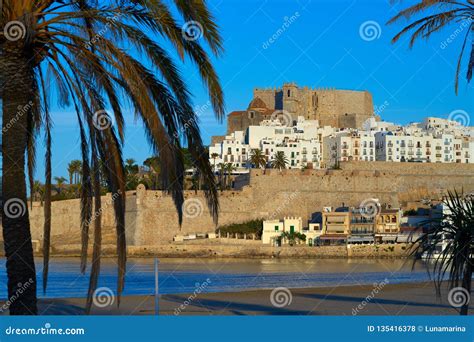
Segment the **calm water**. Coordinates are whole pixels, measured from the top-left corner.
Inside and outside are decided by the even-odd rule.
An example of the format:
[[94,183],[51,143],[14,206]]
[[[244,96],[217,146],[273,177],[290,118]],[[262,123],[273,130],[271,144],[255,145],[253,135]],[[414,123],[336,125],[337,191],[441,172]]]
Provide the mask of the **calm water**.
[[[263,289],[281,286],[291,288],[336,286],[341,285],[373,284],[388,279],[390,284],[423,281],[429,280],[426,270],[421,263],[412,271],[411,261],[395,260],[378,260],[362,259],[358,260],[336,259],[302,260],[257,260],[235,259],[161,259],[159,265],[159,287],[162,294],[192,293],[201,283],[208,281],[205,292],[240,291],[250,289]],[[41,297],[57,298],[62,297],[84,297],[87,291],[88,281],[88,273],[81,275],[79,271],[79,258],[61,258],[51,260],[48,290],[44,297],[40,288],[37,294]],[[152,294],[154,287],[154,259],[129,259],[124,294]],[[115,289],[117,276],[115,259],[103,259],[99,285]],[[1,259],[0,267],[0,298],[6,298],[6,290],[4,285],[6,281],[5,260]],[[37,271],[41,285],[42,260],[37,260]]]

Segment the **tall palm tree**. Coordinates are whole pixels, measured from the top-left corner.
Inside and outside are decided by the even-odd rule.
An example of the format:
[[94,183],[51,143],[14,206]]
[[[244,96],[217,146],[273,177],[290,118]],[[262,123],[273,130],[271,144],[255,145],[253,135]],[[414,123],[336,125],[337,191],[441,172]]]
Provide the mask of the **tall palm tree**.
[[70,184],[78,184],[80,180],[80,176],[82,172],[82,162],[79,160],[72,160],[68,165],[68,171],[70,180]]
[[288,166],[289,161],[284,152],[282,151],[278,151],[274,154],[274,158],[271,162],[271,167],[279,170],[286,169],[287,164]]
[[75,173],[74,166],[72,162],[69,162],[68,165],[67,172],[68,170],[69,180],[69,184],[73,184],[73,180],[74,174]]
[[75,160],[73,163],[75,172],[74,175],[75,179],[74,184],[79,184],[81,181],[82,170],[83,166],[82,165],[82,161],[78,160]]
[[[60,107],[73,107],[78,124],[82,157],[81,190],[82,249],[81,272],[86,271],[89,221],[95,208],[92,263],[87,305],[89,312],[100,271],[101,239],[101,192],[99,160],[104,162],[108,187],[114,194],[114,207],[116,218],[118,269],[117,295],[119,304],[124,282],[126,258],[126,248],[124,220],[125,204],[125,179],[122,156],[124,137],[123,107],[128,106],[143,123],[145,134],[156,154],[159,150],[165,188],[172,194],[181,223],[182,215],[184,166],[181,145],[183,141],[187,142],[189,151],[208,185],[207,196],[211,214],[217,219],[218,203],[212,170],[201,139],[197,116],[193,110],[190,93],[173,58],[165,47],[182,60],[191,61],[196,67],[207,89],[216,115],[221,120],[224,113],[223,91],[204,45],[217,57],[223,50],[218,28],[204,0],[173,0],[173,9],[161,1],[135,0],[113,0],[100,2],[95,0],[3,0],[1,4],[0,33],[0,83],[3,119],[3,196],[5,203],[12,199],[26,203],[25,154],[31,184],[35,161],[35,142],[40,130],[45,133],[46,159],[43,289],[46,290],[49,260],[51,221],[51,163],[52,119],[50,113],[50,99],[57,99]],[[27,210],[19,217],[4,217],[3,231],[8,281],[8,295],[13,296],[17,292],[19,285],[36,279],[28,214]],[[10,307],[10,314],[37,314],[35,280]],[[196,37],[181,26],[183,21],[200,23],[203,31]],[[58,96],[47,96],[55,91]]]
[[427,39],[434,33],[448,26],[465,29],[465,33],[461,50],[458,58],[455,76],[455,92],[458,93],[459,77],[463,58],[466,46],[471,49],[468,57],[466,78],[469,84],[472,78],[474,67],[474,0],[424,0],[419,3],[411,6],[401,11],[395,16],[389,20],[388,24],[392,24],[402,19],[408,19],[428,11],[427,16],[415,20],[398,33],[392,40],[393,43],[397,42],[402,36],[411,32],[410,49],[418,38]]
[[[474,263],[474,196],[465,196],[461,193],[454,191],[449,193],[443,202],[447,209],[440,216],[422,223],[419,227],[427,229],[427,232],[420,237],[414,244],[412,251],[413,255],[425,254],[430,259],[434,261],[433,268],[435,285],[439,297],[441,287],[447,273],[448,276],[448,285],[451,290],[461,287],[467,295],[460,311],[461,315],[467,315],[471,290],[472,278]],[[438,245],[444,246],[440,255],[436,255]]]
[[226,186],[229,188],[231,188],[232,173],[237,170],[233,163],[227,163],[225,168],[226,168],[227,179]]
[[252,149],[251,153],[250,154],[250,162],[257,168],[261,168],[265,170],[267,164],[267,160],[266,157],[260,149]]
[[215,173],[216,169],[216,160],[219,156],[219,154],[217,153],[213,153],[212,152],[211,157],[213,160],[213,170]]
[[226,167],[226,163],[219,163],[217,166],[219,170],[219,181],[218,181],[220,188],[221,191],[223,191],[225,187],[225,177]]
[[159,156],[155,156],[146,159],[143,164],[144,165],[148,167],[150,171],[152,180],[151,184],[151,188],[155,190],[159,188],[159,184],[160,166],[160,161]]
[[43,201],[44,191],[44,187],[39,180],[35,180],[33,186],[31,190],[31,200],[34,201],[38,201],[38,198],[41,202]]

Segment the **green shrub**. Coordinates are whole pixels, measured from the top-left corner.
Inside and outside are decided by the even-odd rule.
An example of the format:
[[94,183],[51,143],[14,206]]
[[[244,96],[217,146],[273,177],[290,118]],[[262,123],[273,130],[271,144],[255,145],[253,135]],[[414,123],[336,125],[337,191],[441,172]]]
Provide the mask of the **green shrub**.
[[257,220],[252,220],[241,223],[237,223],[225,225],[221,226],[216,229],[216,232],[224,236],[228,233],[233,234],[237,233],[240,234],[255,234],[258,239],[260,239],[262,235],[263,229],[263,219],[255,219]]

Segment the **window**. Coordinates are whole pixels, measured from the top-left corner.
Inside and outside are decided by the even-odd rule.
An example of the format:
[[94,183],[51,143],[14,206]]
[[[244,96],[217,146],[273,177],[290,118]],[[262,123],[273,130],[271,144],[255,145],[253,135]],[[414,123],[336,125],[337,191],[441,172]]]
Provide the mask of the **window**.
[[275,231],[279,231],[279,226],[277,225],[274,227]]
[[290,97],[291,96],[291,92],[289,89],[287,92],[287,97]]

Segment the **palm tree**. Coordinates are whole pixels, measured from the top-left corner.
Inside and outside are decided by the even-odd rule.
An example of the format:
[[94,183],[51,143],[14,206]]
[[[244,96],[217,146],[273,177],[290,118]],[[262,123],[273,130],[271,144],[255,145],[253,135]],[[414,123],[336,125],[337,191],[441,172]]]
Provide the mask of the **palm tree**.
[[67,180],[66,178],[62,177],[54,177],[55,183],[56,181],[57,189],[58,194],[60,194],[62,189],[63,189],[64,185]]
[[73,184],[73,177],[75,172],[73,163],[71,161],[68,165],[67,172],[68,170],[69,180],[69,184]]
[[146,159],[143,164],[144,165],[148,167],[150,171],[152,180],[151,188],[155,190],[159,188],[159,184],[160,166],[160,160],[158,156],[154,156]]
[[225,186],[225,180],[224,176],[226,171],[226,167],[225,163],[220,163],[217,165],[219,169],[219,183],[221,192],[224,190]]
[[80,178],[82,171],[82,162],[79,160],[72,160],[68,165],[69,180],[70,184],[77,184],[80,182]]
[[257,168],[261,168],[265,170],[267,162],[266,156],[265,156],[261,150],[257,149],[252,149],[250,156],[250,162]]
[[282,151],[278,151],[274,154],[274,158],[271,162],[271,167],[279,170],[286,169],[286,167],[289,162],[289,161],[284,152]]
[[[448,285],[451,290],[460,287],[464,289],[465,293],[470,294],[471,290],[472,277],[474,262],[474,196],[465,196],[461,193],[454,191],[449,193],[443,202],[447,209],[438,217],[422,223],[420,228],[428,229],[426,233],[416,240],[411,251],[413,255],[419,255],[425,253],[429,259],[434,260],[433,271],[435,275],[435,286],[439,297],[441,286],[447,273],[449,278]],[[467,299],[463,304],[460,311],[461,315],[467,315],[469,304],[469,295],[467,295]],[[435,255],[437,248],[440,244],[445,246],[439,255]]]
[[33,185],[31,193],[31,197],[30,195],[32,201],[38,201],[38,198],[41,202],[43,201],[44,191],[44,187],[41,183],[40,181],[36,180]]
[[[214,111],[219,119],[225,114],[222,88],[204,46],[208,47],[213,55],[220,56],[223,50],[218,28],[204,0],[173,1],[173,9],[161,1],[129,0],[112,0],[104,2],[88,0],[3,0],[1,4],[0,33],[0,83],[2,107],[3,200],[7,201],[13,199],[26,203],[25,154],[26,152],[30,184],[33,180],[36,138],[40,131],[45,133],[46,159],[43,289],[46,290],[49,260],[51,219],[51,162],[52,124],[50,99],[58,99],[58,106],[73,108],[78,125],[82,158],[81,189],[81,226],[82,236],[81,271],[86,271],[89,224],[93,206],[95,211],[91,275],[86,309],[90,310],[100,271],[101,239],[101,192],[99,159],[104,162],[108,187],[115,195],[114,206],[116,217],[118,268],[117,294],[119,303],[124,284],[126,257],[126,248],[124,220],[125,204],[125,179],[122,156],[124,137],[123,107],[128,106],[143,123],[146,136],[156,154],[159,150],[165,188],[172,194],[181,223],[182,216],[184,164],[181,148],[182,140],[187,142],[189,151],[207,184],[208,205],[213,216],[217,220],[218,206],[217,193],[211,167],[202,142],[197,117],[193,110],[190,91],[184,82],[177,65],[165,47],[173,51],[182,61],[192,61],[208,91]],[[10,306],[10,314],[36,314],[36,280],[28,212],[18,217],[3,217],[3,231],[8,281],[8,296],[14,296],[20,285],[32,279],[33,283]],[[183,29],[183,21],[200,23],[203,29],[198,38]],[[57,96],[49,96],[55,90]]]
[[226,188],[230,188],[231,186],[231,178],[232,172],[236,170],[236,167],[232,164],[234,163],[225,163],[224,167],[225,173],[225,178],[224,183]]
[[219,154],[217,153],[213,153],[212,152],[211,157],[213,160],[213,170],[215,173],[216,169],[216,160],[219,156]]
[[468,0],[463,3],[462,0],[424,0],[419,3],[411,6],[401,11],[387,23],[392,24],[404,18],[409,19],[424,12],[430,11],[429,15],[420,19],[416,19],[397,34],[392,40],[394,44],[404,35],[411,32],[410,49],[418,38],[428,39],[434,33],[451,24],[458,26],[458,29],[462,28],[466,30],[461,50],[458,58],[455,76],[455,92],[458,93],[459,77],[463,58],[466,46],[471,46],[467,64],[467,71],[466,78],[469,84],[472,78],[474,66],[474,0]]

